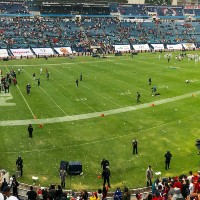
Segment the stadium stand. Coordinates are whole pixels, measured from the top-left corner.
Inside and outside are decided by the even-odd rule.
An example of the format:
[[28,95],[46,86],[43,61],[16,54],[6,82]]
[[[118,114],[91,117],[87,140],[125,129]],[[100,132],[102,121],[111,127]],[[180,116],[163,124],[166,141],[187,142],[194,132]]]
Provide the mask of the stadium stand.
[[[134,4],[110,3],[99,0],[99,4],[85,2],[77,5],[75,0],[64,3],[50,3],[47,1],[26,1],[8,1],[0,3],[1,16],[0,25],[0,49],[7,49],[9,57],[14,55],[10,49],[29,49],[32,54],[36,55],[35,48],[43,48],[70,47],[77,52],[89,52],[90,46],[99,46],[106,52],[113,52],[114,45],[131,45],[130,50],[134,49],[134,45],[139,44],[164,44],[166,48],[166,44],[194,43],[198,47],[200,43],[200,28],[198,20],[200,13],[200,9],[196,8],[186,8],[179,6],[161,6]],[[149,193],[149,188],[142,188],[131,190],[132,197],[136,199],[137,194],[142,194],[141,199],[146,199]],[[26,199],[26,193],[29,189],[30,185],[20,183],[19,191],[22,198]],[[67,193],[75,198],[81,195],[81,191],[74,194],[70,189]],[[188,20],[186,15],[192,15],[195,20]],[[110,192],[108,198],[113,199],[114,194]],[[149,13],[155,13],[156,17],[152,17]],[[56,54],[59,53],[54,50],[52,51]],[[116,12],[118,15],[111,15]],[[91,191],[89,195],[93,196]],[[34,190],[38,190],[37,186]],[[148,3],[152,3],[150,0]]]
[[199,17],[200,15],[200,9],[194,9],[194,13],[196,17]]
[[[157,175],[156,176],[157,172],[155,172],[155,176],[154,181],[151,187],[145,187],[134,189],[129,189],[125,187],[121,191],[119,187],[117,188],[115,192],[111,191],[109,192],[110,188],[106,187],[106,195],[103,196],[108,200],[125,199],[129,194],[129,199],[136,200],[144,199],[151,200],[152,198],[157,199],[157,197],[167,197],[167,199],[171,200],[176,199],[177,195],[182,199],[184,197],[188,199],[192,198],[199,199],[199,191],[200,173],[194,173],[193,174],[191,170],[188,175],[182,174],[178,176],[172,177],[166,177],[162,178]],[[53,184],[48,187],[42,187],[34,182],[34,186],[23,183],[19,183],[18,192],[19,198],[23,200],[27,200],[27,193],[30,189],[30,187],[33,187],[33,190],[37,192],[38,199],[46,199],[48,197],[53,200],[56,199],[70,199],[77,200],[81,199],[100,200],[102,199],[102,190],[94,191],[96,190],[90,191],[83,190],[79,191],[75,191],[63,189],[58,185]],[[191,189],[186,193],[184,188],[188,188],[187,187]],[[11,182],[9,180],[9,176],[7,182],[9,186]],[[179,187],[179,193],[176,193],[176,191]],[[87,194],[85,198],[84,199],[84,194]],[[1,177],[5,177],[2,174]],[[160,195],[158,196],[158,192]]]
[[161,6],[157,7],[157,10],[158,16],[167,16],[165,17],[170,16],[179,17],[183,17],[183,8],[181,7],[174,7]]
[[[193,21],[188,23],[192,27],[184,27],[178,20],[186,19],[187,14],[192,15],[198,19],[199,15],[197,8],[186,8],[179,6],[159,6],[135,4],[108,3],[91,4],[57,3],[42,2],[37,8],[35,1],[18,1],[16,2],[1,2],[0,7],[5,16],[1,19],[0,26],[0,34],[2,37],[1,48],[23,48],[50,47],[69,46],[77,50],[82,50],[89,46],[94,45],[106,46],[110,48],[116,44],[127,44],[158,43],[169,43],[192,42],[199,43],[199,30],[198,22]],[[20,17],[7,16],[7,14],[15,14],[19,15]],[[77,14],[81,16],[78,22],[75,17]],[[40,15],[34,15],[34,11],[39,11]],[[155,18],[149,14],[154,12]],[[117,17],[112,15],[112,13],[117,13]],[[168,21],[173,19],[175,22]]]
[[120,4],[118,8],[119,11],[121,15],[128,15],[140,17],[142,18],[143,17],[147,17],[147,15],[145,11],[145,5],[135,4]]
[[[15,2],[1,2],[0,6],[4,15],[0,22],[1,48],[23,48],[50,47],[69,46],[75,49],[82,50],[89,46],[94,45],[106,46],[110,48],[116,44],[127,44],[158,43],[170,43],[190,42],[199,43],[199,30],[198,22],[193,21],[188,23],[191,27],[182,26],[178,20],[187,19],[187,15],[192,15],[198,19],[199,15],[199,8],[186,8],[179,6],[162,6],[134,4],[110,3],[101,2],[97,4],[91,3],[73,4],[75,3],[55,3],[43,2],[37,8],[35,1],[19,1]],[[6,16],[9,14],[17,14],[21,17]],[[81,16],[78,22],[75,17],[77,14]],[[117,13],[117,17],[112,15],[112,13]],[[155,13],[154,17],[149,13]],[[32,14],[36,11],[37,15]],[[175,22],[168,21],[173,19]],[[38,17],[38,10],[40,14]]]
[[183,11],[185,15],[189,14],[190,15],[194,15],[194,9],[184,9]]
[[147,5],[145,5],[145,8],[146,12],[156,12],[156,10],[155,6]]

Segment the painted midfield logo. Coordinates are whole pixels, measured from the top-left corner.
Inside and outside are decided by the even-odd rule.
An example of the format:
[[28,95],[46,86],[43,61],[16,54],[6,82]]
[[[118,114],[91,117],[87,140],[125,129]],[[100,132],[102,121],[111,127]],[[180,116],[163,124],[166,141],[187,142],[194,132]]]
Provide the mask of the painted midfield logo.
[[12,94],[8,93],[0,93],[0,106],[16,106],[16,103],[11,103],[7,101],[12,100],[13,100],[13,98]]

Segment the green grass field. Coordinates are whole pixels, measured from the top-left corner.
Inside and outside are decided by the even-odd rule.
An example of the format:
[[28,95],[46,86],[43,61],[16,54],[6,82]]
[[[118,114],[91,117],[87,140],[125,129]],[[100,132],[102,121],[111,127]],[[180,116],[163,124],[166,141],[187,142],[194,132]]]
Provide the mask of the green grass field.
[[[15,173],[15,161],[20,154],[24,161],[24,176],[18,179],[18,181],[32,184],[32,176],[39,176],[39,185],[48,186],[52,183],[60,184],[58,173],[59,165],[61,160],[72,161],[80,161],[83,166],[83,175],[67,177],[67,189],[97,189],[102,187],[102,179],[97,179],[101,172],[100,162],[104,158],[108,159],[110,163],[112,189],[125,186],[132,188],[146,186],[145,173],[148,166],[152,165],[154,172],[161,171],[163,177],[187,174],[191,170],[197,172],[200,167],[199,157],[195,142],[199,138],[200,128],[200,94],[200,63],[190,62],[186,58],[182,61],[176,61],[174,57],[169,63],[163,59],[158,59],[158,53],[141,53],[133,58],[129,55],[118,57],[111,56],[106,59],[87,57],[78,57],[72,60],[64,58],[34,59],[11,60],[7,62],[1,61],[0,69],[5,73],[13,67],[15,71],[23,66],[23,73],[17,76],[18,86],[10,85],[10,94],[14,98],[6,102],[15,103],[15,106],[2,106],[3,92],[0,97],[0,132],[1,136],[0,155],[0,167],[9,171],[11,175]],[[165,171],[164,155],[169,149],[173,156],[170,170]],[[132,155],[131,141],[135,138],[139,140],[139,156]],[[33,124],[34,131],[32,140],[28,136],[27,128],[29,123]],[[151,96],[151,88],[155,84],[161,96]],[[75,81],[83,72],[83,80],[76,88]],[[136,94],[139,90],[141,97],[140,107],[136,102]],[[39,88],[32,75],[36,72],[36,78],[40,78],[41,84]],[[26,94],[26,84],[31,83],[31,95]],[[50,73],[50,78],[48,82],[45,73],[46,67]],[[147,84],[150,76],[152,80],[152,86]],[[43,75],[39,74],[40,68],[43,68]],[[187,84],[184,80],[192,80],[193,82]],[[129,111],[124,112],[127,107],[133,109]],[[181,97],[175,101],[174,97]],[[161,99],[163,103],[157,104]],[[38,127],[43,123],[43,128]],[[106,114],[102,118],[101,114]]]

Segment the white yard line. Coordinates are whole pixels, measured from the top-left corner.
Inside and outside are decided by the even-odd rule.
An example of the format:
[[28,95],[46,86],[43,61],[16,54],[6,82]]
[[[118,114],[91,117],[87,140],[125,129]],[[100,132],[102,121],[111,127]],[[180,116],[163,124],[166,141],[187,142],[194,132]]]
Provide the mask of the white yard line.
[[159,105],[175,101],[183,99],[192,97],[195,95],[199,95],[200,93],[200,91],[194,91],[194,92],[187,94],[182,95],[170,98],[168,98],[147,103],[138,105],[125,107],[116,109],[98,112],[84,114],[69,116],[58,117],[52,118],[40,119],[36,119],[16,120],[12,120],[0,121],[0,126],[15,126],[19,125],[36,124],[43,124],[54,123],[65,122],[81,120],[99,117],[100,117],[103,113],[105,117],[109,115],[119,114],[120,113],[132,111],[150,107],[153,103],[155,106]]
[[[41,87],[39,87],[51,100],[66,116],[68,114],[60,107],[48,93]],[[24,70],[26,74],[31,78],[29,79],[32,79],[31,75],[25,70]],[[35,117],[34,116],[34,118],[35,118]]]
[[[83,87],[88,89],[89,91],[94,93],[104,99],[111,102],[111,103],[116,105],[116,106],[120,107],[121,106],[108,98],[104,96],[100,93],[96,92],[96,91],[91,89],[85,85],[82,85]],[[54,68],[51,68],[51,69],[56,71],[64,76],[66,76],[72,80],[73,80],[73,79],[65,74],[64,74],[60,71]],[[76,72],[78,72],[72,69],[69,70]]]
[[55,102],[54,100],[41,86],[40,88],[51,100],[65,115],[69,115]]
[[[16,85],[16,86],[22,97],[30,112],[34,119],[35,116],[31,108],[25,98],[20,89],[18,85]],[[7,66],[5,66],[6,69],[9,73],[9,68],[8,70]]]
[[[65,86],[64,88],[63,84],[60,84],[60,83],[56,81],[51,77],[52,82],[53,81],[61,87],[66,91],[69,93],[71,93],[69,94],[75,98],[79,98],[75,95],[73,95],[75,94],[69,91],[71,90],[67,90]],[[72,80],[73,81],[74,81],[71,77],[65,74],[64,74],[60,71],[54,68],[49,67],[51,68],[49,69],[56,71],[56,72],[61,74],[62,76],[66,76],[67,78]],[[90,110],[96,112],[96,110],[90,106],[85,102],[82,101],[82,103],[90,109],[92,109]],[[75,88],[75,83],[74,86]]]
[[31,108],[25,98],[18,86],[19,85],[16,85],[23,99],[27,106],[33,117],[34,119],[35,116]]

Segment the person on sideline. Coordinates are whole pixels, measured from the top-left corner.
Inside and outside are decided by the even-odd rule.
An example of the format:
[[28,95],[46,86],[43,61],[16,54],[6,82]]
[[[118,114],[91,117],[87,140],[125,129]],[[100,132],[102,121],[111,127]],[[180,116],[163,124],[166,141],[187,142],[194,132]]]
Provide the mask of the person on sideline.
[[13,189],[13,196],[16,196],[18,199],[18,188],[19,184],[17,180],[16,181],[16,177],[13,177],[13,180],[11,186]]
[[32,132],[33,134],[33,128],[31,124],[29,124],[28,129],[29,137],[32,138],[33,137]]
[[17,171],[20,171],[21,175],[20,173],[21,177],[23,174],[23,160],[20,155],[19,157],[18,155],[17,161],[16,159],[16,163]]
[[138,155],[138,142],[135,138],[132,142],[133,150],[133,155],[136,154]]
[[147,183],[147,187],[152,186],[152,185],[153,171],[151,166],[149,166],[146,171],[146,177]]
[[67,175],[66,171],[63,169],[61,169],[59,175],[60,175],[61,183],[61,187],[64,188],[65,188],[65,182]]
[[110,175],[109,165],[108,167],[107,165],[105,170],[103,170],[102,175],[102,179],[104,180],[103,185],[104,188],[106,183],[107,182],[109,189],[110,187],[110,177],[111,173]]
[[1,191],[3,191],[4,187],[8,186],[8,184],[6,180],[6,178],[4,178],[3,182],[1,184]]
[[165,168],[166,170],[170,168],[170,163],[172,155],[169,150],[168,152],[167,150],[167,152],[164,157],[165,157]]
[[36,191],[33,190],[33,186],[30,186],[30,189],[26,194],[28,198],[28,200],[37,200],[37,196],[38,196]]

